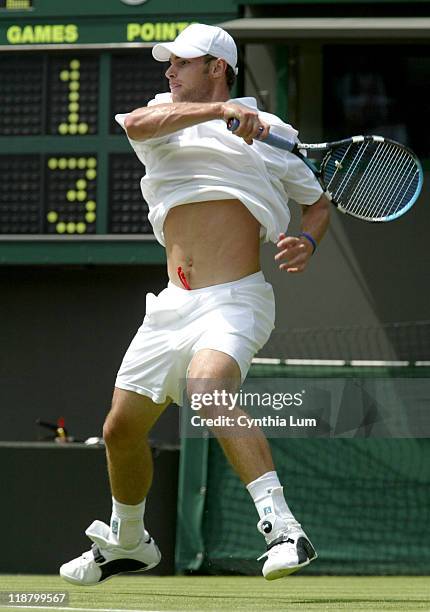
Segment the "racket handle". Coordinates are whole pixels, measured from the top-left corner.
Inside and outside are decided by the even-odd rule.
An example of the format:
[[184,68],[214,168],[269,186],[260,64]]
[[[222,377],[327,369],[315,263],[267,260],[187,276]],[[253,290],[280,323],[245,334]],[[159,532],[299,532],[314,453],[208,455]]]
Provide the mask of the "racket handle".
[[[296,144],[296,143],[274,134],[269,133],[267,137],[260,141],[270,145],[285,150],[292,152]],[[235,118],[230,118],[227,123],[227,128],[233,132],[239,128],[240,124],[239,120]],[[262,128],[259,129],[262,130]]]

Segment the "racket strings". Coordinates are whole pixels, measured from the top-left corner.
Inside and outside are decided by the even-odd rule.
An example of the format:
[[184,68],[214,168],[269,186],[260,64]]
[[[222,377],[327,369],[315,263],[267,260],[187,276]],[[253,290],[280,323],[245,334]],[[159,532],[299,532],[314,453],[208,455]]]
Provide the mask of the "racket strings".
[[368,143],[369,150],[369,162],[355,188],[349,195],[349,210],[352,212],[357,212],[361,206],[361,213],[365,215],[373,208],[376,213],[376,204],[380,199],[384,192],[387,176],[385,176],[389,170],[389,166],[383,166],[390,163],[390,159],[386,159],[383,148],[380,144],[375,147],[370,146],[374,143]]
[[327,188],[332,194],[333,199],[345,210],[356,216],[374,219],[386,217],[395,213],[405,207],[412,199],[416,191],[419,180],[419,171],[415,161],[408,151],[390,143],[367,139],[361,143],[352,143],[334,151],[325,167],[324,174],[328,177]]
[[415,164],[406,151],[390,144],[378,143],[370,164],[362,176],[355,190],[350,196],[350,212],[358,212],[370,218],[384,217],[395,213],[405,205],[409,200],[407,196],[410,186],[414,180],[416,172]]
[[398,150],[393,147],[388,150],[381,142],[373,149],[371,158],[366,169],[363,173],[354,191],[349,194],[349,210],[356,213],[360,212],[366,216],[379,216],[383,211],[381,207],[387,210],[387,206],[391,208],[390,201],[390,194],[396,185],[393,182],[390,186],[390,180],[396,179],[396,153]]
[[[337,170],[339,174],[340,182],[335,189],[336,193],[337,201],[342,204],[345,209],[352,212],[353,208],[351,200],[353,195],[364,185],[366,192],[374,194],[374,187],[377,179],[378,163],[381,157],[381,152],[372,142],[367,141],[358,145],[354,143],[346,150],[340,162],[337,166]],[[362,197],[367,194],[362,192]]]
[[325,172],[325,176],[330,174],[330,178],[326,184],[334,199],[345,208],[345,202],[342,197],[343,195],[351,190],[360,177],[357,167],[362,160],[365,150],[362,145],[351,143],[333,151]]
[[363,144],[358,145],[354,143],[349,146],[344,153],[340,163],[337,164],[337,172],[339,172],[341,180],[336,192],[338,198],[348,194],[354,189],[360,178],[361,174],[361,169],[367,166],[371,160],[371,155],[369,155],[368,145],[367,141]]
[[385,205],[382,198],[377,202],[377,208],[382,216],[386,216],[395,213],[405,205],[411,198],[410,187],[415,184],[418,177],[418,170],[415,164],[406,151],[397,148],[393,146],[395,152],[392,156],[393,175],[391,178],[391,188],[387,190]]

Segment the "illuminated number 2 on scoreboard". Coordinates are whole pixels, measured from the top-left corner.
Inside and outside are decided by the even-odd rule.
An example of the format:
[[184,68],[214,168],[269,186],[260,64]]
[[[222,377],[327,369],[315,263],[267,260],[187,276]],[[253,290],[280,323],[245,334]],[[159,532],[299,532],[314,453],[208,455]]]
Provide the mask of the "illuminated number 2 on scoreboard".
[[46,204],[47,210],[46,217],[48,233],[65,234],[88,234],[95,233],[96,211],[96,194],[97,160],[94,156],[86,157],[65,157],[50,156],[47,161],[47,183]]

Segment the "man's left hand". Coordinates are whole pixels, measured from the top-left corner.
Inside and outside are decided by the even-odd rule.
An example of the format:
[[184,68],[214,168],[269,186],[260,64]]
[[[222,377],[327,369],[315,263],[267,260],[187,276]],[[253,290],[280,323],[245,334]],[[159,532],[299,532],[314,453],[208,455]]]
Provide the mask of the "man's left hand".
[[310,243],[306,238],[301,237],[287,236],[283,233],[279,235],[279,239],[277,243],[278,252],[274,258],[276,262],[280,262],[279,267],[280,270],[284,270],[290,273],[296,273],[304,271],[312,255],[313,251],[312,245]]

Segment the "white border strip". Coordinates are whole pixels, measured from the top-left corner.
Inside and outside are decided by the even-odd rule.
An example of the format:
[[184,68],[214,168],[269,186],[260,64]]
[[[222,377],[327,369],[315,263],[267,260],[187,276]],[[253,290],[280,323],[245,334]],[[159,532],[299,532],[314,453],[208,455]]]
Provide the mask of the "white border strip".
[[337,359],[290,359],[268,358],[263,357],[259,358],[257,357],[252,360],[252,364],[267,365],[297,365],[334,366],[343,366],[348,365],[348,361]]
[[382,360],[352,360],[348,363],[352,366],[356,366],[360,367],[364,366],[379,367],[405,367],[410,365],[410,361]]
[[282,361],[281,359],[273,358],[253,358],[252,361],[253,364],[274,365],[279,365],[283,362]]
[[259,357],[252,359],[252,364],[259,365],[283,365],[306,366],[340,366],[369,367],[408,367],[412,366],[423,367],[430,367],[430,361],[425,360],[419,361],[393,360],[356,360],[326,359],[284,359]]
[[285,365],[298,365],[321,366],[344,366],[348,364],[345,360],[317,359],[287,359],[283,361]]
[[[163,612],[157,610],[144,610],[140,608],[131,609],[117,608],[119,609],[109,608],[88,608],[64,606],[63,607],[51,606],[47,606],[45,607],[38,605],[33,606],[29,605],[2,605],[1,607],[13,610],[24,609],[53,610],[61,610],[75,612],[73,611],[80,612]],[[163,611],[168,612],[170,611]]]

